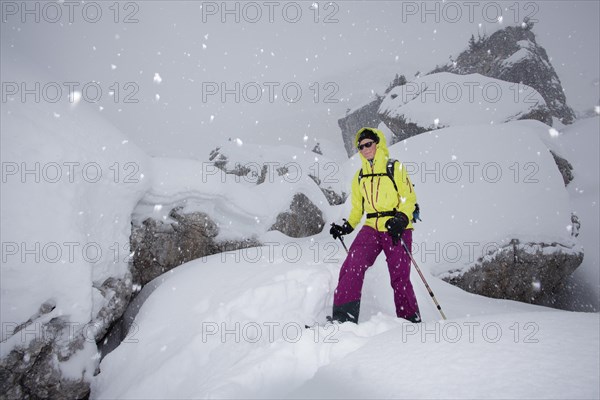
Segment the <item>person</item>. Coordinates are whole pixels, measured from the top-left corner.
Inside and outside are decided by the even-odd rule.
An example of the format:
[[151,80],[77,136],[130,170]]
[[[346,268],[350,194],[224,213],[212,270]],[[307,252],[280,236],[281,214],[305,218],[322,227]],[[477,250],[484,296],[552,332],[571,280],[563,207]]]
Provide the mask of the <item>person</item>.
[[411,219],[416,206],[416,195],[406,170],[400,162],[394,162],[393,178],[387,173],[389,154],[384,134],[378,129],[365,127],[360,129],[355,136],[355,144],[359,151],[362,167],[355,175],[352,182],[351,201],[352,208],[348,219],[341,225],[333,223],[329,232],[335,239],[351,233],[360,222],[365,212],[366,220],[350,247],[348,254],[341,268],[337,287],[334,293],[333,313],[329,320],[342,323],[348,321],[358,323],[362,288],[365,274],[368,268],[372,266],[382,250],[386,254],[397,317],[416,323],[421,321],[418,304],[410,279],[410,258],[400,240],[411,250],[413,225]]

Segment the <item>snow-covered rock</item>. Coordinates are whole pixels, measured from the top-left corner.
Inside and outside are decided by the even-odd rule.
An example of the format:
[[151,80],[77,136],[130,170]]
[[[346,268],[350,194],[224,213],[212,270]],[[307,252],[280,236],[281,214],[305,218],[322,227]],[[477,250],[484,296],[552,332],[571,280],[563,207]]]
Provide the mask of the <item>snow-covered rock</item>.
[[[85,105],[76,103],[24,102],[18,97],[10,96],[2,105],[1,127],[2,143],[2,217],[1,310],[2,338],[0,345],[0,372],[3,392],[13,396],[71,398],[84,396],[98,361],[96,343],[124,310],[131,294],[132,285],[128,265],[131,212],[148,187],[148,157],[112,126]],[[44,75],[3,61],[2,68],[12,79],[24,81],[31,87]]]
[[291,237],[298,238],[311,236],[320,233],[325,225],[323,218],[323,214],[320,209],[313,204],[304,194],[300,193],[293,196],[289,211],[284,211],[277,216],[277,220],[270,230],[277,230]]
[[[484,114],[489,117],[484,123],[498,123],[499,119],[488,114],[499,108],[510,107],[512,103],[523,103],[527,106],[537,102],[538,95],[544,99],[546,107],[541,107],[528,115],[526,113],[509,119],[536,119],[553,126],[551,115],[566,124],[573,122],[575,114],[567,104],[566,97],[561,83],[544,48],[537,43],[530,25],[525,24],[517,27],[507,27],[477,41],[473,38],[469,45],[457,58],[442,66],[438,66],[425,76],[445,72],[462,75],[479,74],[492,79],[491,81],[476,80],[486,93],[478,93],[480,104],[473,104],[472,112],[477,112],[476,105],[484,108]],[[384,120],[396,135],[401,139],[426,131],[429,127],[450,126],[437,115],[425,115],[424,125],[412,124],[380,115],[382,111],[390,110],[380,108],[383,96],[378,95],[368,103],[350,111],[338,121],[348,156],[356,153],[353,143],[354,135],[359,128],[366,126],[376,126]],[[460,100],[464,102],[472,91],[472,84],[455,80],[436,88],[429,87],[428,101],[431,105],[436,97],[447,104],[451,110]],[[403,90],[412,98],[420,93],[420,86],[412,84]],[[506,81],[501,90],[494,84],[489,84],[495,80]],[[468,124],[478,123],[477,115],[471,114],[472,121]],[[466,115],[454,115],[464,120],[468,119]],[[406,131],[407,135],[401,132]]]
[[[494,125],[462,126],[431,131],[398,143],[390,148],[390,155],[405,163],[415,187],[423,221],[416,224],[413,240],[413,249],[417,261],[429,266],[434,275],[446,279],[472,281],[467,274],[475,274],[477,278],[490,278],[489,284],[498,286],[493,296],[525,301],[532,300],[514,287],[541,286],[534,299],[541,300],[544,295],[551,295],[581,262],[583,250],[572,235],[571,208],[569,196],[553,157],[541,137],[548,136],[549,127],[537,121],[526,120]],[[510,263],[525,268],[529,273],[523,274],[503,263],[500,257],[496,257],[495,268],[490,268],[489,254],[509,254],[500,249],[513,249],[514,240],[524,244],[537,243],[548,251],[540,254],[534,251],[533,257]],[[483,290],[484,284],[460,285],[481,294],[488,294],[489,290]],[[519,280],[510,284],[502,283],[511,280]],[[481,267],[490,273],[482,273]]]
[[478,40],[472,38],[469,49],[465,50],[453,61],[443,66],[435,69],[430,73],[449,72],[460,74],[471,74],[475,73],[517,84],[523,84],[533,88],[543,97],[551,114],[556,117],[565,124],[572,123],[575,117],[575,113],[567,104],[566,97],[561,82],[552,65],[545,49],[537,43],[535,35],[531,29],[534,24],[524,24],[514,27],[510,26],[495,32],[489,37],[485,37]]
[[488,124],[492,125],[520,119],[534,119],[551,123],[551,117],[542,96],[533,89],[525,85],[519,85],[483,76],[478,74],[460,75],[449,73],[437,73],[413,80],[392,89],[383,100],[378,111],[382,120],[394,134],[392,144],[407,138],[430,130],[453,126]]
[[[274,171],[264,174],[261,184],[256,184],[257,177],[248,172],[243,174],[227,173],[223,165],[217,166],[217,158],[207,162],[177,159],[153,159],[155,178],[150,189],[137,206],[133,215],[132,240],[134,285],[143,285],[175,267],[191,260],[222,252],[261,245],[260,237],[270,230],[278,230],[292,237],[305,237],[321,232],[325,224],[324,213],[330,206],[325,195],[315,182],[316,175],[322,174],[320,178],[341,188],[340,178],[314,160],[314,154],[303,157],[290,157],[290,161],[284,164],[277,161],[266,161],[258,155],[255,161],[242,151],[235,163],[237,170],[262,170],[261,165],[279,166],[287,170],[281,174]],[[293,150],[289,148],[278,152],[272,147],[272,160],[282,160]],[[337,168],[337,164],[328,162],[328,166]]]
[[149,217],[140,224],[133,224],[131,237],[133,282],[136,288],[140,289],[149,282],[176,267],[189,261],[217,253],[260,245],[255,235],[247,238],[216,240],[219,231],[218,227],[208,214],[199,211],[182,213],[183,206],[178,206],[170,210],[168,220],[156,219]]
[[[306,144],[303,149],[282,144],[272,145],[265,145],[247,144],[237,140],[229,139],[216,149],[212,150],[208,159],[209,163],[203,163],[204,173],[215,174],[216,170],[223,180],[248,185],[270,183],[277,181],[296,182],[304,181],[308,178],[312,179],[319,187],[331,205],[337,205],[342,204],[346,197],[342,183],[337,175],[338,165],[333,159],[324,154],[317,153]],[[322,146],[329,149],[330,145],[324,146],[319,145],[320,150]]]
[[363,106],[353,110],[348,110],[345,117],[338,119],[338,124],[341,130],[343,140],[346,151],[349,157],[357,152],[354,142],[356,132],[363,127],[376,127],[381,121],[381,116],[377,113],[384,97],[377,97],[376,99]]
[[516,300],[529,303],[554,306],[562,291],[568,282],[568,277],[579,267],[583,260],[583,252],[573,246],[569,247],[556,243],[521,243],[516,239],[507,245],[493,251],[489,254],[477,260],[475,264],[467,271],[456,277],[446,278],[447,281],[467,291],[489,297]]

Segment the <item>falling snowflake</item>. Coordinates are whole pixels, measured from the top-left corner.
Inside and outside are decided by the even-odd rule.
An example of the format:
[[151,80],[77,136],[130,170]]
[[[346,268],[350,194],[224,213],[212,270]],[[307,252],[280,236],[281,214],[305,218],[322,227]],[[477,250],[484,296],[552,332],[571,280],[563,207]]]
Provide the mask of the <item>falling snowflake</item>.
[[69,101],[73,104],[78,104],[80,101],[82,96],[81,92],[77,91],[73,91],[75,92],[71,92],[69,96]]

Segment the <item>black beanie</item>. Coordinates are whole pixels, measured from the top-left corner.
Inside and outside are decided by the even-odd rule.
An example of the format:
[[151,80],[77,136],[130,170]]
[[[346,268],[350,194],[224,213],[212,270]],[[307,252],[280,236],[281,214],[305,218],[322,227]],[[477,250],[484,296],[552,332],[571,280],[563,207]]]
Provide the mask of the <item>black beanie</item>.
[[361,132],[358,138],[358,143],[365,139],[372,139],[375,143],[379,144],[379,136],[373,131],[367,128]]

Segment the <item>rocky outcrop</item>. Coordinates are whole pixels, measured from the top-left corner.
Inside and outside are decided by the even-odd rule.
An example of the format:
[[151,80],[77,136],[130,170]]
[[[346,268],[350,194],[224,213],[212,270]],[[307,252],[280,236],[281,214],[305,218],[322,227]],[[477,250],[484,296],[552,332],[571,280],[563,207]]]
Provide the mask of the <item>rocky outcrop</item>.
[[[562,85],[552,65],[544,48],[538,44],[532,31],[533,24],[524,22],[521,26],[509,27],[496,32],[489,37],[484,37],[477,40],[473,37],[469,43],[468,49],[462,52],[456,59],[445,65],[436,67],[426,75],[444,72],[448,72],[460,75],[478,74],[514,84],[522,84],[532,88],[544,98],[547,107],[540,107],[528,113],[517,116],[512,119],[535,119],[552,126],[552,115],[565,124],[573,123],[575,112],[568,106]],[[419,134],[437,127],[422,126],[401,116],[391,117],[379,108],[383,99],[388,96],[391,89],[403,86],[404,82],[396,79],[386,91],[387,96],[379,96],[374,100],[350,113],[338,120],[347,152],[349,157],[356,153],[353,144],[354,135],[359,128],[366,126],[376,127],[383,121],[395,135],[391,143]],[[521,93],[516,85],[508,94],[516,96],[517,99],[529,102],[528,93]]]
[[552,65],[544,48],[536,42],[535,35],[531,30],[533,24],[524,23],[520,26],[506,28],[496,32],[489,37],[485,37],[478,40],[472,37],[469,48],[461,53],[454,61],[444,66],[436,68],[429,73],[450,72],[463,75],[475,73],[513,83],[521,83],[533,88],[542,95],[552,115],[559,119],[564,124],[572,123],[575,117],[574,111],[568,106],[562,85]]
[[384,97],[377,97],[377,99],[354,111],[347,113],[346,116],[338,120],[338,124],[341,129],[345,148],[349,157],[350,157],[357,152],[354,143],[356,132],[363,127],[377,127],[381,121],[378,110]]
[[511,243],[478,260],[472,268],[458,276],[443,279],[469,292],[493,298],[507,299],[536,304],[546,304],[548,299],[553,299],[564,287],[569,277],[583,261],[583,252],[557,243],[522,243],[514,238]]
[[573,179],[573,167],[570,162],[565,159],[554,152],[555,151],[549,150],[552,155],[563,178],[565,186],[567,186]]
[[279,214],[275,223],[270,229],[280,231],[288,236],[296,238],[305,237],[317,234],[321,232],[325,224],[321,210],[312,203],[307,196],[301,193],[297,193],[293,198],[290,206],[290,210]]
[[[146,218],[140,224],[132,226],[131,242],[132,256],[132,278],[125,282],[107,281],[100,290],[104,293],[111,291],[108,295],[109,300],[105,311],[98,313],[102,316],[112,311],[124,316],[115,322],[106,336],[102,331],[103,340],[100,346],[103,356],[107,354],[119,345],[127,336],[136,314],[145,300],[162,282],[164,273],[189,261],[207,256],[262,245],[255,237],[237,240],[218,240],[219,227],[205,212],[183,212],[183,206],[176,206],[169,211],[168,218],[160,219]],[[300,238],[320,233],[325,223],[321,210],[312,203],[305,194],[299,193],[293,197],[289,211],[279,214],[271,230],[278,230],[291,237]],[[132,299],[127,293],[131,294],[132,279],[137,295]]]
[[321,180],[317,177],[315,175],[309,174],[309,176],[319,187],[330,205],[339,205],[343,204],[346,200],[348,196],[347,192],[342,191],[341,194],[335,191],[329,187],[327,188],[323,187]]
[[132,297],[133,291],[132,277],[131,273],[127,273],[122,279],[117,279],[113,277],[108,278],[98,289],[105,300],[105,303],[98,313],[93,323],[95,327],[95,338],[96,342],[101,341],[107,333],[113,323],[119,319],[125,311]]
[[[29,341],[27,346],[18,345],[5,357],[0,360],[0,394],[2,399],[39,399],[43,398],[62,399],[84,399],[89,395],[90,389],[89,384],[82,375],[80,379],[71,379],[63,375],[58,363],[66,362],[76,355],[83,348],[87,337],[81,332],[75,335],[72,324],[58,317],[52,319],[47,323],[31,320],[15,329],[11,335],[24,338],[34,336],[33,340]],[[53,309],[50,304],[44,303],[40,309],[39,316],[47,314]]]
[[217,226],[207,214],[201,212],[181,213],[182,207],[175,207],[170,211],[169,215],[173,221],[167,222],[150,218],[145,219],[140,226],[132,226],[131,248],[134,253],[132,274],[134,284],[142,286],[164,273],[188,261],[217,253],[250,247],[259,246],[260,242],[254,238],[250,238],[237,241],[217,241],[216,237],[219,231]]
[[[478,74],[462,75],[443,72],[423,77],[394,88],[384,97],[379,109],[379,115],[394,135],[390,140],[390,145],[424,132],[452,126],[476,124],[489,125],[524,119],[535,119],[547,124],[552,124],[552,117],[541,95],[532,88],[524,85],[516,85],[500,80],[491,78]],[[515,97],[515,93],[521,94]]]
[[[268,179],[271,183],[275,177],[282,177],[290,173],[290,167],[284,162],[270,161],[266,163],[252,162],[242,163],[231,160],[230,158],[222,148],[219,147],[211,151],[209,158],[215,167],[221,170],[224,175],[234,175],[236,178],[235,182],[254,183],[258,185],[265,183]],[[309,173],[308,175],[317,185],[328,201],[330,205],[338,205],[343,204],[348,195],[344,192],[338,193],[330,186],[328,187],[316,176]],[[318,154],[323,155],[319,143],[311,150]],[[304,167],[304,171],[311,171],[316,165],[300,165],[300,168]],[[293,162],[292,174],[297,174],[298,170],[299,164]],[[352,144],[349,145],[354,148]]]
[[[90,389],[89,381],[94,372],[95,364],[96,343],[102,341],[112,325],[124,312],[132,296],[132,280],[130,274],[126,274],[122,279],[111,277],[93,289],[98,291],[98,298],[102,298],[104,303],[93,320],[83,326],[76,324],[61,316],[53,317],[56,306],[54,300],[48,300],[41,305],[38,311],[25,322],[17,326],[3,326],[2,340],[9,340],[17,343],[13,350],[0,360],[0,399],[36,399],[41,398],[64,399],[83,399],[88,397]],[[67,364],[74,358],[79,359],[88,358],[88,362],[74,361],[82,366],[81,378],[75,379],[64,374],[60,364]]]

